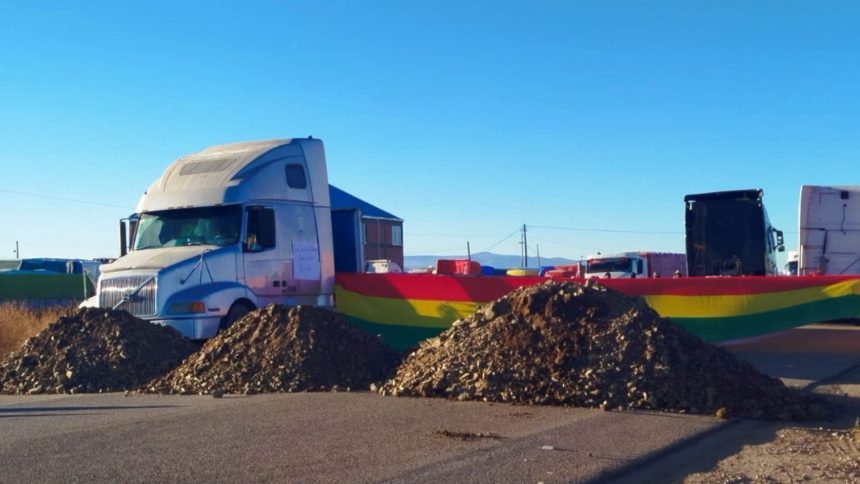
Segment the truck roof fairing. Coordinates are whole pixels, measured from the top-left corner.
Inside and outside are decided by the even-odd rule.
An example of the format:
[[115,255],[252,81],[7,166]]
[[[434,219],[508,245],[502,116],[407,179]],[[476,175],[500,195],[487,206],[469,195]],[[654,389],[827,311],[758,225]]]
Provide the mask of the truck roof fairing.
[[[309,202],[316,206],[329,206],[328,185],[322,141],[315,139],[279,139],[217,145],[177,159],[166,168],[164,172],[147,190],[138,203],[136,213],[177,208],[209,206],[271,200],[283,200]],[[285,169],[287,164],[302,164],[308,181],[306,189],[294,189],[287,186]]]
[[742,200],[759,201],[763,196],[763,189],[746,189],[744,190],[722,191],[697,194],[689,194],[684,197],[684,202],[695,201],[718,200]]

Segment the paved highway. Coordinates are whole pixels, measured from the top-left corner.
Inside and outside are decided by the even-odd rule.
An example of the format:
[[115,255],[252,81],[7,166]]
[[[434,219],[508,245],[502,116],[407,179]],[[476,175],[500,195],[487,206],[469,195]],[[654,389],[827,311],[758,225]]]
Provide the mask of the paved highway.
[[[688,448],[710,448],[709,455],[698,455],[698,467],[706,466],[720,454],[770,430],[755,422],[722,421],[711,417],[643,412],[605,412],[589,409],[517,406],[485,403],[385,397],[363,392],[346,393],[305,393],[226,397],[222,398],[108,394],[45,396],[0,396],[0,482],[72,481],[305,482],[393,481],[398,482],[554,482],[585,481],[609,477],[619,480],[663,480],[691,459]],[[860,362],[860,332],[854,328],[809,327],[731,347],[763,369],[801,386],[833,376]]]
[[272,481],[327,482],[398,480],[414,482],[447,480],[470,481],[560,481],[588,479],[624,465],[662,447],[720,425],[720,421],[706,417],[521,406],[383,397],[367,393],[305,393],[243,397],[124,396],[117,394],[40,397],[0,397],[0,459],[3,469],[0,479],[11,482],[60,481]]

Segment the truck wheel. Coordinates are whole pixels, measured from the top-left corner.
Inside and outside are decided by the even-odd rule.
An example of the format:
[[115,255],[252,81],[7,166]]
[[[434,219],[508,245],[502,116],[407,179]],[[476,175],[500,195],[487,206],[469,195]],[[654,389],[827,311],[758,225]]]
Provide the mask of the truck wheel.
[[226,315],[221,320],[219,327],[219,332],[227,330],[234,323],[249,313],[253,309],[242,303],[235,303],[230,309]]

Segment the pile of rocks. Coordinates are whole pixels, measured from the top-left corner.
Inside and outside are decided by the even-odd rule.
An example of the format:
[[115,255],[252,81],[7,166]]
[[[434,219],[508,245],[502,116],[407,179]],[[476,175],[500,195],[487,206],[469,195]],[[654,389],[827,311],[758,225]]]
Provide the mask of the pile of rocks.
[[367,388],[370,383],[383,380],[390,375],[398,360],[398,356],[380,342],[378,338],[350,325],[334,312],[321,308],[305,306],[288,307],[271,305],[264,309],[252,312],[204,345],[202,349],[168,374],[151,382],[145,387],[145,391],[161,393],[192,394],[257,393],[331,390],[357,388]]
[[7,356],[0,364],[0,392],[10,394],[68,393],[118,391],[135,388],[168,371],[194,351],[195,347],[174,330],[137,319],[126,312],[92,308],[79,310],[75,315],[62,317],[25,342],[21,348]]
[[590,282],[585,284],[549,282],[541,285],[521,288],[478,310],[475,314],[454,323],[451,329],[425,342],[400,365],[395,376],[378,389],[388,395],[439,397],[463,400],[582,406],[609,409],[652,409],[665,411],[781,418],[819,417],[822,409],[784,386],[781,381],[764,375],[726,351],[702,341],[682,328],[662,319],[639,298],[632,298]]

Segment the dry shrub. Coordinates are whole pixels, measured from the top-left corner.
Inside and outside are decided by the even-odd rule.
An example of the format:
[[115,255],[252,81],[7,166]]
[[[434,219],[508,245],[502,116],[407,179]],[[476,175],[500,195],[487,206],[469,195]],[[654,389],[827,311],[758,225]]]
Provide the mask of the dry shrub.
[[0,359],[18,348],[29,338],[37,334],[51,323],[57,321],[60,316],[75,314],[77,305],[59,305],[40,307],[31,307],[23,303],[14,301],[0,302]]

